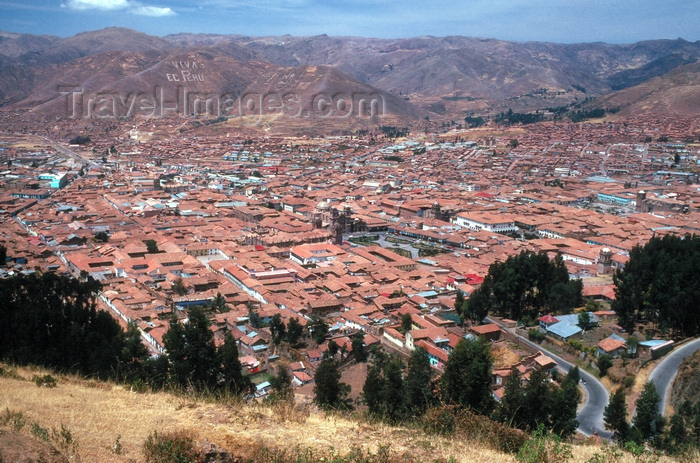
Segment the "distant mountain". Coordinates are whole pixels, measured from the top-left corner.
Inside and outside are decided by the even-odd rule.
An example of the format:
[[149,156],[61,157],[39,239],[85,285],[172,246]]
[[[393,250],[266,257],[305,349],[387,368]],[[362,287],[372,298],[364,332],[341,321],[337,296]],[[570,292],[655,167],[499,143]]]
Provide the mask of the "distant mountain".
[[[431,114],[435,117],[458,118],[471,113],[486,114],[512,108],[515,112],[567,105],[639,85],[695,62],[700,58],[700,43],[681,40],[654,40],[625,45],[590,43],[568,45],[536,42],[517,43],[498,40],[462,37],[420,37],[405,39],[383,39],[317,36],[311,37],[250,37],[238,35],[176,34],[159,38],[124,28],[109,28],[80,34],[67,38],[0,33],[0,106],[51,108],[59,96],[57,89],[72,85],[87,91],[127,92],[156,87],[185,85],[175,77],[186,78],[190,70],[178,68],[177,62],[201,64],[203,81],[191,80],[185,83],[197,91],[242,93],[247,90],[262,93],[288,85],[286,90],[309,96],[312,92],[379,93],[400,122]],[[680,105],[676,110],[686,113],[688,105]]]
[[694,115],[700,114],[700,61],[692,64],[681,66],[661,76],[646,81],[635,86],[599,97],[588,103],[587,106],[619,109],[619,116],[635,115],[651,113],[658,114]]

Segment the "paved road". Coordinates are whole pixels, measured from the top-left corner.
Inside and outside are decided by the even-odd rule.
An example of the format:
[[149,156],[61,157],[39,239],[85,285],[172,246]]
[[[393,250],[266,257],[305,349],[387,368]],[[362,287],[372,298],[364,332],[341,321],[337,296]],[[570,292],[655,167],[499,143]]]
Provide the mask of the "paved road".
[[[609,394],[603,385],[592,375],[581,369],[580,370],[580,378],[586,382],[581,384],[586,392],[585,401],[577,416],[579,423],[578,431],[587,436],[597,433],[597,435],[608,440],[612,438],[612,432],[605,430],[604,426],[603,413],[609,401]],[[517,335],[521,341],[534,349],[542,352],[553,359],[561,370],[567,372],[574,366],[555,354],[545,349],[539,345],[531,342],[526,338],[518,335],[514,329],[506,329],[510,332]],[[486,318],[487,322],[498,323],[494,319]]]
[[661,399],[659,403],[659,412],[664,415],[668,400],[669,391],[681,363],[685,358],[700,349],[700,339],[695,339],[676,349],[665,357],[656,367],[649,376],[649,381],[653,382]]

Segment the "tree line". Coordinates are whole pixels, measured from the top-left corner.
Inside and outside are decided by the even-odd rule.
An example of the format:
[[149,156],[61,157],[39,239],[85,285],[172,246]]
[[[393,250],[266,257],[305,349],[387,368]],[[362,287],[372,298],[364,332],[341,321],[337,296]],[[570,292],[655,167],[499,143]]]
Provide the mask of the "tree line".
[[560,254],[550,261],[546,253],[534,253],[524,250],[520,254],[508,257],[505,262],[496,262],[491,265],[481,286],[465,301],[458,296],[457,310],[463,320],[469,319],[478,323],[491,312],[499,316],[517,320],[525,319],[529,321],[535,320],[544,308],[569,313],[582,303],[582,282],[578,280],[570,280],[568,271]]
[[697,302],[700,298],[700,285],[693,283],[700,272],[700,238],[696,235],[677,236],[667,235],[661,238],[655,236],[643,246],[636,245],[630,252],[629,260],[623,270],[618,270],[614,276],[615,290],[615,299],[612,303],[612,309],[617,313],[620,325],[631,333],[636,323],[646,321],[653,323],[657,329],[681,336],[694,336],[700,334],[700,313],[697,309]]
[[0,356],[4,361],[25,365],[31,364],[105,380],[110,379],[139,387],[187,389],[220,393],[240,394],[253,390],[251,383],[242,373],[238,350],[235,340],[228,332],[221,347],[216,347],[205,307],[194,307],[187,312],[187,323],[181,323],[174,314],[163,340],[167,355],[150,356],[142,341],[140,332],[135,324],[129,323],[126,332],[108,312],[96,309],[96,299],[102,284],[88,276],[78,279],[52,273],[22,275],[0,280],[0,298],[3,302],[0,312],[0,323],[6,331],[0,339]]
[[635,403],[635,414],[629,422],[625,391],[622,387],[612,394],[604,411],[604,420],[606,428],[612,431],[614,440],[624,447],[637,446],[648,444],[659,450],[663,450],[671,454],[679,454],[696,455],[700,447],[700,399],[694,404],[687,399],[682,402],[668,421],[659,412],[659,404],[661,399],[653,383],[648,381]]
[[576,419],[577,406],[581,398],[578,387],[579,375],[577,367],[573,369],[557,384],[551,383],[548,373],[534,369],[524,386],[520,376],[515,368],[508,377],[503,398],[499,404],[492,395],[492,372],[493,362],[489,341],[481,339],[461,339],[449,356],[442,375],[437,379],[427,351],[419,346],[413,351],[405,366],[400,359],[378,352],[374,353],[363,388],[363,399],[371,414],[393,423],[411,421],[424,416],[429,409],[446,405],[468,410],[513,427],[531,432],[541,426],[563,437],[571,435],[579,425]]

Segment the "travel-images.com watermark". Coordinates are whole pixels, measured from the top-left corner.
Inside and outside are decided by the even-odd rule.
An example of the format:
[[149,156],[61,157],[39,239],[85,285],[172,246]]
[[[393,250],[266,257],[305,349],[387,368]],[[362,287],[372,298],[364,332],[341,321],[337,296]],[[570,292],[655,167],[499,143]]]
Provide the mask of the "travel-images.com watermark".
[[386,102],[383,95],[374,93],[322,93],[305,96],[300,96],[295,93],[272,92],[264,93],[246,93],[238,96],[230,93],[211,93],[191,90],[184,86],[168,89],[156,86],[152,92],[136,92],[124,93],[104,91],[98,92],[86,92],[80,88],[72,86],[61,86],[57,92],[65,98],[65,109],[67,117],[74,119],[100,119],[146,117],[174,117],[191,118],[195,117],[214,118],[239,119],[244,123],[254,125],[263,121],[266,117],[360,119],[369,119],[383,117],[386,113]]

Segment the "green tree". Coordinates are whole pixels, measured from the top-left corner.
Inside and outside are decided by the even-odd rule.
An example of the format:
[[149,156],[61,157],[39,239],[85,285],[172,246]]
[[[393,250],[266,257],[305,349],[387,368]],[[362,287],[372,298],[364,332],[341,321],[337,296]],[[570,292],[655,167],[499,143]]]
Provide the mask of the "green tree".
[[147,247],[147,252],[150,253],[159,253],[160,251],[158,247],[157,241],[152,239],[149,239],[144,241]]
[[143,379],[143,364],[148,358],[148,351],[143,342],[140,331],[135,323],[132,320],[127,326],[124,345],[121,352],[120,359],[120,366],[121,370],[118,374],[118,379],[131,383],[138,379]]
[[269,397],[269,400],[276,401],[274,400],[293,401],[294,395],[291,382],[292,382],[292,378],[288,366],[279,366],[276,371],[276,373],[270,380],[272,392]]
[[363,340],[365,335],[362,331],[358,331],[358,332],[351,336],[351,343],[353,357],[358,363],[367,361],[367,354],[365,351],[364,341]]
[[283,322],[279,313],[276,313],[272,318],[269,325],[273,343],[277,345],[285,338],[286,334],[286,328],[284,322]]
[[602,354],[598,359],[597,365],[600,372],[600,376],[602,377],[606,375],[609,368],[613,366],[613,357],[607,354]]
[[563,438],[572,435],[578,427],[578,422],[576,418],[578,405],[581,400],[581,393],[578,387],[579,378],[579,374],[578,366],[570,370],[565,377],[558,388],[554,388],[551,403],[551,413],[550,420],[552,432]]
[[293,317],[288,320],[286,332],[286,340],[293,346],[297,346],[304,332],[304,327],[300,323],[297,318]]
[[383,406],[384,392],[386,388],[382,365],[375,363],[370,365],[367,371],[367,375],[363,387],[363,399],[368,408],[370,413],[380,417],[383,412]]
[[535,253],[524,251],[517,255],[509,257],[505,262],[496,262],[491,265],[482,285],[472,293],[467,301],[468,316],[474,320],[481,320],[489,309],[500,316],[518,320],[526,317],[533,318],[546,307],[569,311],[573,305],[578,305],[581,300],[581,281],[569,281],[568,272],[561,256],[557,256],[551,262],[545,253]]
[[435,396],[432,385],[432,380],[434,372],[430,364],[430,360],[427,352],[423,347],[418,347],[412,352],[408,361],[406,378],[405,380],[406,404],[413,416],[422,415],[425,410],[435,402]]
[[578,314],[578,326],[585,331],[589,330],[592,325],[590,314],[589,312],[585,311]]
[[222,293],[217,293],[215,297],[211,300],[210,306],[213,311],[220,313],[225,313],[230,310],[226,303],[225,298],[220,294]]
[[308,329],[311,333],[312,337],[317,344],[322,344],[325,340],[329,332],[329,327],[327,323],[321,318],[316,316],[317,317],[313,317],[311,322],[308,326]]
[[316,370],[314,390],[315,396],[314,402],[322,409],[337,409],[346,407],[344,401],[351,390],[348,385],[340,381],[341,374],[335,361],[331,359],[323,359]]
[[454,307],[457,314],[461,314],[465,300],[463,295],[461,291],[457,290],[455,299],[455,303]]
[[172,287],[172,289],[174,293],[180,296],[183,296],[187,294],[187,289],[184,285],[182,278],[178,278],[173,282]]
[[494,399],[491,394],[491,371],[493,362],[488,342],[481,338],[477,340],[461,339],[454,350],[450,355],[441,378],[442,388],[445,402],[469,408],[478,413],[489,414],[493,406]]
[[261,318],[257,312],[253,307],[252,305],[248,304],[248,318],[249,322],[252,327],[257,329],[262,327],[263,326],[263,322]]
[[548,376],[544,371],[537,369],[531,372],[529,380],[524,390],[523,401],[523,405],[524,409],[523,414],[526,428],[533,430],[540,425],[548,426],[552,409],[552,402],[553,390],[550,385]]
[[209,321],[201,307],[193,306],[188,312],[188,322],[181,325],[175,314],[171,320],[170,327],[163,337],[164,345],[171,365],[172,379],[175,384],[184,388],[189,387],[215,389],[221,369],[219,363],[215,344]]
[[509,426],[520,428],[524,427],[527,421],[524,416],[525,411],[524,406],[524,394],[519,375],[517,370],[514,366],[506,379],[504,387],[504,395],[496,410],[495,418]]
[[460,313],[462,322],[470,320],[475,324],[479,324],[488,315],[489,299],[487,292],[477,290],[463,303],[461,312]]
[[624,390],[621,387],[610,396],[609,402],[604,411],[604,418],[605,428],[613,432],[613,438],[618,442],[625,442],[628,436],[629,426],[627,419],[627,412],[626,399]]
[[404,313],[402,316],[401,323],[401,327],[403,332],[405,333],[411,330],[412,328],[412,317],[410,313]]
[[636,322],[642,318],[651,322],[660,330],[671,330],[673,334],[681,336],[694,336],[700,333],[700,311],[696,310],[696,301],[700,299],[700,285],[689,285],[684,283],[693,280],[700,270],[700,237],[696,235],[680,237],[666,234],[663,238],[653,237],[643,247],[635,246],[630,252],[629,259],[625,267],[614,274],[615,298],[611,305],[617,314],[619,324],[631,333]]
[[328,344],[327,349],[324,353],[324,356],[327,356],[331,358],[335,357],[339,350],[339,347],[337,343],[332,339],[328,341]]
[[633,419],[633,428],[644,441],[649,441],[655,438],[662,433],[664,424],[663,417],[659,414],[658,407],[660,398],[655,386],[652,382],[647,382],[640,396],[635,403],[636,409],[636,413]]
[[670,420],[670,428],[668,432],[668,436],[666,437],[665,448],[669,450],[672,453],[681,449],[688,443],[689,439],[688,430],[689,426],[684,417],[680,414],[674,414]]
[[387,417],[394,422],[400,421],[405,415],[406,411],[404,383],[402,373],[402,366],[401,361],[396,358],[392,358],[386,365],[384,371],[384,375],[386,382],[386,386],[383,399]]
[[119,325],[108,312],[96,309],[96,297],[102,285],[89,275],[82,279],[76,279],[49,272],[41,274],[18,275],[0,280],[0,324],[5,330],[0,338],[0,357],[7,361],[23,365],[32,364],[56,368],[67,372],[84,374],[106,379],[120,371],[120,363],[127,360],[119,357],[124,348],[124,333]]
[[242,367],[239,357],[239,351],[236,341],[229,331],[224,338],[224,344],[219,347],[218,352],[221,364],[221,372],[224,388],[228,391],[237,395],[252,392],[254,389],[253,385],[248,377],[243,376]]
[[94,240],[98,242],[105,243],[109,241],[109,237],[107,233],[103,231],[100,231],[94,234]]

